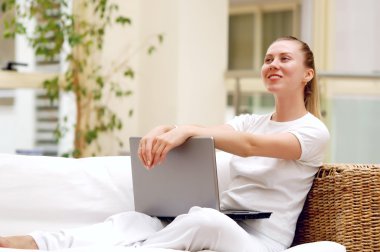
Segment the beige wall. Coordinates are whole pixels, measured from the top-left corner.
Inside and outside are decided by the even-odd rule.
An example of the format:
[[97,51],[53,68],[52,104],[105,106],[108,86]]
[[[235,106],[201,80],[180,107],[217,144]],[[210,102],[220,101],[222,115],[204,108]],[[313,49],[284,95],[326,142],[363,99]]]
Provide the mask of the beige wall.
[[150,57],[142,56],[139,88],[138,114],[139,122],[139,129],[137,134],[142,134],[158,124],[167,123],[175,124],[190,123],[206,124],[206,125],[223,123],[225,104],[225,96],[223,76],[227,66],[227,36],[228,0],[210,0],[206,1],[198,0],[189,1],[185,0],[166,0],[150,1],[144,0],[141,4],[141,39],[158,32],[163,32],[165,36],[164,44],[158,49],[157,54]]
[[179,25],[179,61],[178,98],[177,123],[219,124],[223,122],[225,114],[226,100],[224,80],[224,76],[227,66],[227,58],[228,2],[219,0],[197,1],[189,1],[183,0],[180,8]]
[[175,0],[169,0],[147,1],[145,0],[141,2],[140,18],[141,22],[140,38],[142,42],[154,34],[163,33],[165,37],[164,42],[153,55],[149,56],[145,54],[141,55],[141,59],[139,75],[139,84],[137,109],[138,129],[135,133],[140,135],[145,133],[150,129],[158,124],[172,123],[176,123],[176,117],[178,106],[178,101],[180,98],[178,94],[178,88],[179,84],[178,80],[180,65],[179,45],[180,41],[179,36],[179,30],[181,26],[179,22],[181,1]]
[[[124,129],[119,136],[124,140],[126,145],[124,149],[128,151],[128,137],[132,135],[142,135],[155,126],[162,124],[179,124],[190,123],[206,125],[220,124],[224,122],[225,104],[224,74],[227,64],[227,40],[228,0],[222,0],[157,0],[153,1],[145,0],[114,0],[119,4],[121,12],[132,19],[132,27],[115,28],[108,33],[102,60],[111,67],[115,59],[129,58],[132,66],[136,73],[135,81],[123,81],[123,85],[134,91],[134,95],[125,101],[112,101],[110,105],[124,115]],[[153,43],[158,46],[156,52],[150,56],[146,52],[147,46]],[[103,154],[117,153],[117,146],[111,144]],[[158,45],[155,35],[159,33],[164,33],[164,41],[162,45]],[[131,107],[134,111],[133,117],[129,118],[128,112]]]
[[336,8],[335,9],[334,21],[336,28],[336,35],[333,48],[334,64],[333,70],[340,72],[357,73],[365,73],[380,72],[380,63],[379,59],[380,55],[379,43],[380,39],[379,25],[380,21],[380,17],[379,13],[380,3],[378,0],[364,0],[360,1],[350,0],[334,0]]

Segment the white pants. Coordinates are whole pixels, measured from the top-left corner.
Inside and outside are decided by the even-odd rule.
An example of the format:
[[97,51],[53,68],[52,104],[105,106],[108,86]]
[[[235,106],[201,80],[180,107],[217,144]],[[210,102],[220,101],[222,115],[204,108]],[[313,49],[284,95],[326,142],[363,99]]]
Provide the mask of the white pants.
[[34,232],[30,234],[35,240],[40,250],[54,250],[81,246],[100,245],[114,245],[156,248],[165,248],[181,250],[198,251],[207,249],[220,252],[229,251],[271,252],[282,251],[285,247],[273,240],[261,234],[249,234],[234,221],[228,217],[215,210],[205,208],[193,207],[188,214],[180,215],[172,222],[166,226],[158,219],[136,212],[126,212],[109,217],[105,222],[82,228],[61,231],[52,233],[48,232]]

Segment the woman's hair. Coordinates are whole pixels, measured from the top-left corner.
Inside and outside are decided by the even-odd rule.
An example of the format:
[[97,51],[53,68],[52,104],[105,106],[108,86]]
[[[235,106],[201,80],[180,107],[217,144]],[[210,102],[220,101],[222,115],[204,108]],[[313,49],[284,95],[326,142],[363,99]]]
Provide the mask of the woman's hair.
[[307,110],[312,114],[318,118],[321,118],[320,107],[319,92],[317,80],[316,76],[316,72],[313,53],[308,45],[304,42],[294,37],[290,36],[284,36],[286,37],[281,37],[274,41],[281,41],[285,40],[294,41],[298,42],[301,46],[301,50],[304,54],[305,62],[304,60],[305,67],[313,69],[314,73],[314,77],[305,85],[304,92],[304,103]]

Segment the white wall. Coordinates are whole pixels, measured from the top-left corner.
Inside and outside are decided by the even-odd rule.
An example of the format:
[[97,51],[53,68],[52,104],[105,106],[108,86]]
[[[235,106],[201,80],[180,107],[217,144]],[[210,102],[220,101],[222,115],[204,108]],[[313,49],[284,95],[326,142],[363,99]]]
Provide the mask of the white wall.
[[165,37],[162,46],[159,46],[157,52],[150,56],[143,54],[141,56],[140,70],[138,73],[139,78],[138,95],[138,106],[136,115],[138,118],[138,131],[135,133],[140,135],[145,133],[150,129],[158,124],[173,123],[177,123],[178,103],[179,97],[177,92],[179,83],[178,78],[180,66],[179,63],[179,31],[180,27],[179,18],[181,14],[179,8],[182,1],[174,0],[164,0],[152,1],[142,0],[140,7],[140,37],[142,42],[148,37],[158,33],[163,33]]
[[[112,101],[110,105],[124,117],[124,128],[120,135],[126,145],[124,149],[128,151],[128,137],[134,135],[142,135],[158,124],[170,124],[193,123],[208,125],[224,123],[225,106],[224,75],[227,63],[227,34],[228,0],[211,0],[207,1],[197,0],[157,0],[153,1],[145,0],[114,1],[119,4],[121,12],[132,19],[132,26],[123,28],[114,28],[108,34],[101,61],[108,62],[112,58],[121,59],[132,54],[131,63],[136,73],[135,81],[128,81],[124,84],[134,91],[134,95],[123,102]],[[147,47],[151,44],[157,45],[157,50],[151,55],[147,55]],[[160,33],[164,34],[164,43],[159,45],[156,35]],[[110,144],[106,151],[117,153],[115,145]],[[128,111],[131,107],[134,111],[133,117],[128,118]]]
[[333,49],[335,53],[333,70],[341,72],[350,72],[369,73],[380,69],[380,51],[379,47],[380,35],[380,31],[379,27],[380,21],[380,17],[379,12],[380,8],[380,4],[378,0],[364,0],[360,1],[354,0],[335,0],[335,5],[336,7],[334,11],[335,15],[335,45]]
[[19,89],[14,91],[14,104],[9,106],[0,106],[0,153],[15,153],[16,150],[31,150],[34,146],[34,127],[35,123],[34,102],[34,92],[31,90],[23,89]]
[[224,74],[227,68],[227,54],[228,6],[227,1],[215,0],[201,1],[190,1],[182,0],[180,8],[179,25],[179,55],[178,98],[177,123],[193,123],[210,125],[223,123],[225,115],[226,103],[226,98],[224,78]]
[[210,125],[223,123],[225,111],[224,73],[227,65],[227,34],[228,0],[210,0],[206,1],[198,0],[189,1],[185,0],[163,0],[151,1],[143,0],[141,4],[141,39],[154,33],[161,32],[165,33],[165,42],[152,57],[142,56],[139,89],[139,101],[138,105],[139,129],[138,134],[143,134],[158,124],[167,123],[197,123],[205,125]]
[[302,0],[301,5],[301,16],[300,31],[300,39],[307,43],[312,49],[313,45],[313,0]]

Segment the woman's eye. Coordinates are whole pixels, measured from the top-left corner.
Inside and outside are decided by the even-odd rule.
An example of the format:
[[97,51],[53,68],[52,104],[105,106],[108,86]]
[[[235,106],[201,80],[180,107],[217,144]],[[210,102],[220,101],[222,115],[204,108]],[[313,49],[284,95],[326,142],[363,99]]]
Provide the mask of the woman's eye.
[[272,59],[271,58],[267,58],[263,61],[266,63],[268,63],[272,62]]
[[281,61],[287,61],[291,59],[288,57],[283,57],[282,56]]

